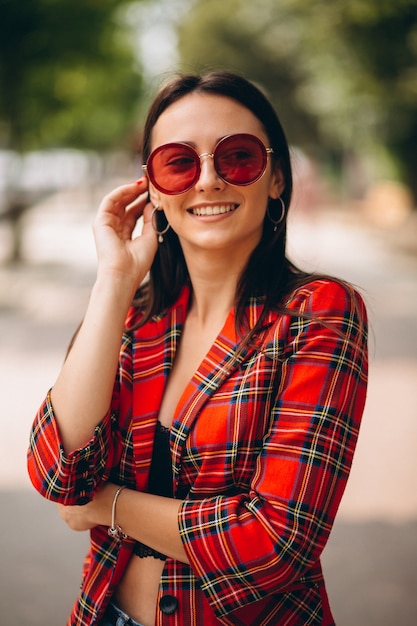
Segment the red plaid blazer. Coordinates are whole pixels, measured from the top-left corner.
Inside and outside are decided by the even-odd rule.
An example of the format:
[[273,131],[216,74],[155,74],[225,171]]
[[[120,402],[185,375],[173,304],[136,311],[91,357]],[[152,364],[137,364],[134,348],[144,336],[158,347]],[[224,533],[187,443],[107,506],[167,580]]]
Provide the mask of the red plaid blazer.
[[[233,312],[185,391],[174,416],[171,439],[174,492],[182,501],[178,524],[191,567],[168,558],[160,583],[160,597],[170,593],[178,599],[178,609],[170,616],[157,609],[157,626],[265,625],[333,625],[319,560],[331,529],[348,478],[365,401],[367,372],[366,315],[362,300],[354,290],[335,281],[315,280],[294,292],[286,305],[297,315],[271,313],[257,343],[233,360],[238,347]],[[102,482],[108,480],[146,491],[156,422],[164,389],[187,312],[189,291],[186,287],[175,305],[165,314],[124,336],[111,408],[85,447],[65,456],[49,395],[40,409],[33,426],[28,457],[29,474],[36,489],[46,498],[69,505],[88,502]],[[133,541],[112,540],[103,526],[91,530],[91,547],[85,561],[81,591],[67,624],[72,626],[97,624],[131,556]],[[246,307],[250,324],[255,324],[263,305],[255,299]],[[129,325],[137,321],[138,311],[130,311]]]

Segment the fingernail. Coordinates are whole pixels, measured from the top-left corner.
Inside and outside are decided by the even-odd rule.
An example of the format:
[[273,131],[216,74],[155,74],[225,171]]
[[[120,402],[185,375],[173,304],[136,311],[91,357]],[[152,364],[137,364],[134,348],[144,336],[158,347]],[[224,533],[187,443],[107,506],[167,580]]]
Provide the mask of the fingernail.
[[137,186],[138,185],[142,185],[144,183],[145,179],[145,177],[143,177],[139,179],[136,181]]

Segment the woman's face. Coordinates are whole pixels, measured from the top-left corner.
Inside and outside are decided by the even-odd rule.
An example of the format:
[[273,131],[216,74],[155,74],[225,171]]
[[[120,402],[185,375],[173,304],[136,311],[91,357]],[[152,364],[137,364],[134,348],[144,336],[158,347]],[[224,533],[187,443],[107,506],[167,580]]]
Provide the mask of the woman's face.
[[[151,186],[152,203],[164,210],[167,220],[179,238],[185,254],[195,249],[218,250],[242,255],[246,259],[261,239],[268,198],[277,198],[285,186],[280,170],[274,170],[269,156],[266,171],[260,179],[248,186],[238,186],[226,183],[216,173],[212,158],[202,157],[200,177],[191,189],[178,195],[165,195]],[[158,119],[152,131],[152,150],[166,143],[179,142],[190,144],[199,155],[205,153],[211,154],[220,139],[230,134],[245,133],[255,135],[269,148],[269,140],[260,122],[253,113],[232,98],[216,95],[192,93],[169,106]]]

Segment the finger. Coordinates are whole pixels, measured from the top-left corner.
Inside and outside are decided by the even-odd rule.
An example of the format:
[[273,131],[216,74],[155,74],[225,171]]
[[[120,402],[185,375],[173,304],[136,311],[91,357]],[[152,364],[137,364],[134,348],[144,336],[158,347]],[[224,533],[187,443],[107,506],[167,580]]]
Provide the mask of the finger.
[[131,235],[147,201],[147,191],[148,185],[147,178],[144,177],[138,181],[118,187],[105,197],[102,201],[94,221],[94,229],[99,228],[102,226],[109,226],[124,239],[129,239]]
[[143,212],[144,227],[147,226],[152,225],[152,214],[155,208],[151,202],[148,202],[145,206]]
[[144,177],[135,182],[120,186],[113,190],[103,198],[101,205],[102,210],[108,210],[112,211],[115,209],[125,209],[126,207],[139,200],[141,196],[147,192],[148,186],[147,178]]
[[127,206],[121,222],[122,231],[127,237],[131,236],[136,226],[139,219],[144,216],[144,211],[148,203],[147,195],[142,195],[132,203]]

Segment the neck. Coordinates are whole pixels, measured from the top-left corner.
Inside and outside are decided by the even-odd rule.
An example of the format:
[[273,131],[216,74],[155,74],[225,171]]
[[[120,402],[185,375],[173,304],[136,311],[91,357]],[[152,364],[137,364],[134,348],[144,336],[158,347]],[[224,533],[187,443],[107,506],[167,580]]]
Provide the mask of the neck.
[[224,320],[234,305],[237,287],[241,274],[248,259],[232,258],[228,255],[213,254],[213,251],[190,256],[184,251],[193,291],[193,295],[190,314],[203,326],[217,320]]

